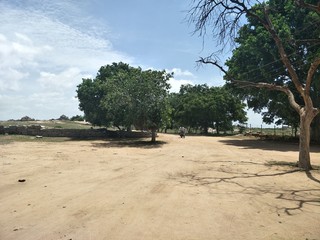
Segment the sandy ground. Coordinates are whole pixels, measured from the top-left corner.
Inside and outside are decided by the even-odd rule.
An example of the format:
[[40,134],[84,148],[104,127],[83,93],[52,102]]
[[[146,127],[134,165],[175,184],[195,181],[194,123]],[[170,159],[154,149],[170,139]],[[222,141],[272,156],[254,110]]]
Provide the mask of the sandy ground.
[[[264,142],[236,137],[188,137],[181,139],[175,135],[159,134],[160,145],[146,145],[124,141],[71,141],[46,143],[37,138],[32,142],[16,142],[0,146],[0,240],[66,240],[163,239],[181,240],[230,239],[320,239],[320,170],[315,170],[308,174],[299,171],[283,163],[296,161],[297,157],[297,145],[269,142]],[[320,166],[320,148],[312,148],[312,164]],[[275,162],[282,163],[277,165],[269,164]],[[24,178],[26,182],[17,182]]]

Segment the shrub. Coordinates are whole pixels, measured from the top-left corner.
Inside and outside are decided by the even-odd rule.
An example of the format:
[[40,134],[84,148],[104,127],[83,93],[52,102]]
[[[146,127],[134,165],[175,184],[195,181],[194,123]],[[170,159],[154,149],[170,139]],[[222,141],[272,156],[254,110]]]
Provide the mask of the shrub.
[[84,117],[80,115],[78,115],[71,117],[71,119],[69,120],[74,121],[84,121]]
[[69,119],[66,115],[62,115],[57,119],[60,120],[69,120]]
[[25,116],[21,118],[20,121],[35,121],[35,119],[29,117],[29,116]]

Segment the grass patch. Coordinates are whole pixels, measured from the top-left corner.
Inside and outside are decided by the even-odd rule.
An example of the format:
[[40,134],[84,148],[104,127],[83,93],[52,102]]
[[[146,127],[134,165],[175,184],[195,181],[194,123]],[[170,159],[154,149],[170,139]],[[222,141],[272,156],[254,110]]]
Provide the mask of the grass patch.
[[294,168],[298,167],[298,166],[297,162],[293,162],[277,161],[268,161],[268,162],[264,164],[267,166],[285,166],[294,167]]
[[[287,166],[293,168],[298,168],[298,162],[293,162],[277,161],[268,161],[268,162],[264,164],[267,166]],[[320,166],[314,165],[312,165],[313,170],[320,170]]]
[[74,121],[64,120],[48,120],[44,121],[0,121],[0,126],[8,127],[11,126],[25,126],[40,125],[50,129],[51,128],[70,129],[88,129],[92,127],[92,125],[87,123]]

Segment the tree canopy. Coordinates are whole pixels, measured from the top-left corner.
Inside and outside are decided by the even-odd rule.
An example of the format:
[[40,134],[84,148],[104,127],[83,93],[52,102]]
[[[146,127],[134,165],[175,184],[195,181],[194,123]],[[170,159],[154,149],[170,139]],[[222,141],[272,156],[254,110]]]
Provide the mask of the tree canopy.
[[153,133],[152,141],[155,141],[155,130],[161,125],[162,117],[166,112],[168,90],[170,86],[167,82],[172,75],[164,71],[148,70],[142,70],[139,66],[138,68],[132,67],[127,64],[121,62],[103,66],[100,68],[95,79],[83,79],[82,83],[78,85],[77,94],[80,103],[79,108],[84,112],[86,120],[95,125],[102,126],[108,126],[112,125],[119,128],[123,127],[129,129],[133,124],[137,129],[144,130],[151,129]]
[[237,121],[243,124],[247,119],[245,109],[244,111],[245,106],[240,99],[235,96],[225,87],[209,87],[205,84],[203,85],[187,85],[181,86],[179,93],[174,95],[173,108],[175,110],[173,118],[182,125],[185,126],[197,129],[198,128],[202,129],[203,132],[208,133],[208,127],[215,128],[219,135],[220,130],[231,130],[233,122]]
[[[233,52],[232,56],[226,63],[229,69],[225,79],[231,80],[229,76],[238,80],[245,81],[249,81],[255,83],[262,82],[280,85],[287,85],[294,95],[297,102],[301,105],[303,101],[290,78],[290,75],[283,63],[275,43],[266,30],[257,19],[253,17],[248,17],[248,23],[241,27],[238,36],[235,40],[237,46]],[[320,20],[318,15],[313,11],[296,7],[292,1],[269,1],[269,15],[275,29],[277,29],[279,37],[283,44],[286,53],[290,62],[295,66],[295,70],[301,82],[304,84],[307,78],[308,69],[313,60],[320,52],[320,42],[319,38],[320,34]],[[264,89],[259,89],[241,88],[241,92],[247,101],[248,106],[259,112],[266,109],[268,111],[262,113],[264,122],[270,123],[277,119],[276,124],[286,124],[294,126],[298,124],[299,120],[298,116],[294,110],[289,104],[288,98],[277,92],[271,92]],[[311,94],[315,107],[319,107],[319,100],[316,100],[319,92],[319,83],[313,81],[311,90]],[[254,7],[262,9],[263,3]],[[316,78],[317,74],[313,76]]]

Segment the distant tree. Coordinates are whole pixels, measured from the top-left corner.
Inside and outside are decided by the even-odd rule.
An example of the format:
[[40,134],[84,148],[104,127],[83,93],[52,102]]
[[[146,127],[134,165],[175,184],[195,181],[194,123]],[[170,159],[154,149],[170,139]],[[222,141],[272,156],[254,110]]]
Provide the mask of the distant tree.
[[84,121],[84,116],[78,115],[74,115],[76,116],[73,116],[69,119],[72,121]]
[[81,84],[79,85],[77,91],[77,96],[79,100],[79,109],[83,111],[85,120],[89,122],[95,126],[109,126],[111,121],[107,116],[106,111],[102,105],[102,99],[105,94],[103,90],[101,85],[102,85],[101,81],[89,79],[83,79]]
[[298,113],[300,121],[299,167],[306,170],[312,169],[310,161],[310,125],[319,112],[318,97],[314,100],[313,95],[318,96],[319,75],[320,55],[319,43],[320,6],[318,0],[306,1],[302,0],[290,1],[276,0],[264,1],[255,1],[225,0],[221,1],[203,0],[194,0],[194,5],[190,12],[192,20],[200,34],[205,34],[208,26],[212,29],[213,36],[221,46],[221,50],[225,48],[227,43],[236,43],[236,47],[233,52],[232,58],[227,62],[228,69],[224,68],[215,54],[198,60],[202,63],[216,65],[225,75],[225,79],[245,88],[268,89],[286,95],[291,108]]
[[25,116],[21,118],[20,121],[35,121],[35,119],[28,116]]
[[132,110],[133,124],[141,129],[151,129],[152,133],[152,141],[155,141],[156,137],[156,131],[160,126],[164,125],[167,118],[168,105],[167,103],[168,91],[170,87],[168,83],[169,78],[173,75],[169,74],[164,71],[159,71],[151,70],[143,71],[142,72],[140,68],[141,73],[137,76],[136,81],[132,82],[133,84],[131,91],[130,89],[132,100]]
[[168,97],[169,111],[168,110],[169,115],[167,125],[169,129],[177,129],[181,126],[181,122],[179,116],[179,112],[181,108],[182,104],[181,102],[181,98],[179,97],[179,93],[173,93],[170,93]]
[[142,70],[140,67],[136,68],[132,67],[127,64],[121,62],[110,65],[102,66],[99,70],[95,79],[83,79],[82,83],[78,85],[77,96],[80,102],[79,107],[85,114],[85,119],[95,125],[102,126],[107,126],[112,125],[120,128],[130,129],[132,124],[138,129],[145,130],[150,129],[152,132],[152,141],[156,141],[156,130],[163,124],[163,120],[166,113],[168,90],[170,86],[167,82],[172,75],[165,72],[166,71]]
[[205,85],[187,85],[181,86],[180,91],[176,98],[177,100],[174,107],[176,111],[175,116],[177,122],[181,123],[181,125],[187,126],[193,128],[201,128],[206,134],[209,127],[216,129],[219,135],[221,130],[232,130],[232,122],[237,121],[243,123],[247,120],[245,111],[244,110],[245,106],[240,99],[233,95],[231,93],[226,87],[211,87],[211,88],[204,84]]
[[69,116],[68,118],[66,115],[62,115],[57,119],[59,120],[63,120],[61,121],[65,120],[69,120]]

